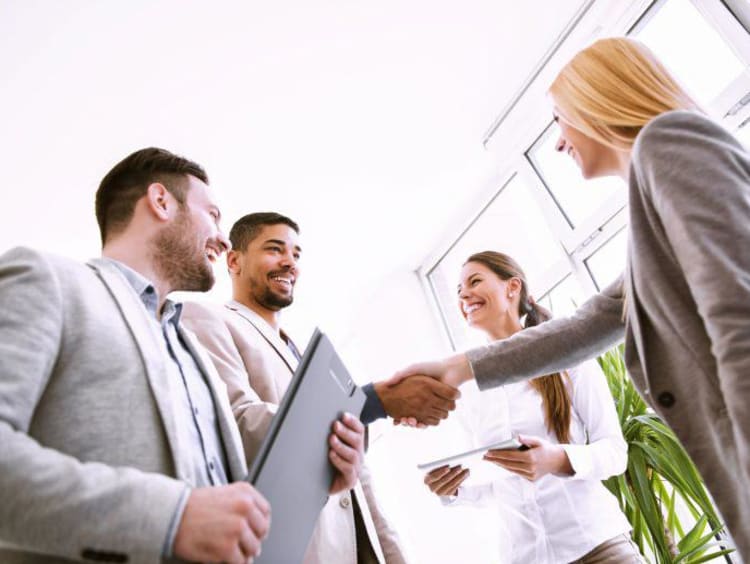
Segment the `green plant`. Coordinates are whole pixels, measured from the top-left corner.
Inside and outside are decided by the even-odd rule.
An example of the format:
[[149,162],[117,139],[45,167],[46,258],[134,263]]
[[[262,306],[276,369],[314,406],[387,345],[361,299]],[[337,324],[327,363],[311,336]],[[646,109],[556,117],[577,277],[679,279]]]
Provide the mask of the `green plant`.
[[[618,347],[600,357],[599,362],[607,378],[616,406],[623,434],[628,445],[628,465],[625,474],[607,479],[603,483],[617,498],[621,508],[633,527],[633,539],[645,555],[647,546],[657,563],[698,563],[721,557],[733,551],[719,547],[715,536],[724,529],[696,468],[672,430],[647,406],[634,387],[625,370],[622,347]],[[693,519],[684,519],[687,513]]]

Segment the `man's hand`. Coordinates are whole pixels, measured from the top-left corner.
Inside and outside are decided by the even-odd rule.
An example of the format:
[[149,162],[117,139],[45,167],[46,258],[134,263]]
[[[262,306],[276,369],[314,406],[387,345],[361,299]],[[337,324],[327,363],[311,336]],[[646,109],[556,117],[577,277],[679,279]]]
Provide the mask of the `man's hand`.
[[271,508],[267,501],[248,482],[238,482],[226,486],[197,488],[191,491],[180,522],[175,538],[173,551],[176,556],[188,561],[209,562],[224,562],[232,564],[245,564],[261,553],[261,541],[269,532]]
[[439,496],[456,496],[458,488],[468,477],[470,473],[470,469],[465,469],[460,465],[452,467],[448,465],[444,465],[433,470],[426,475],[424,481],[432,492]]
[[390,385],[394,385],[411,376],[418,375],[428,376],[437,379],[450,386],[456,388],[465,382],[473,379],[473,372],[466,356],[462,353],[439,361],[431,361],[414,364],[404,369],[399,371],[386,382]]
[[565,475],[573,475],[574,471],[563,447],[558,444],[551,443],[538,437],[531,436],[519,437],[519,441],[529,447],[526,451],[514,450],[490,450],[484,455],[484,459],[521,476],[531,481],[535,481],[548,474]]
[[364,457],[364,437],[365,429],[360,420],[346,412],[339,421],[334,421],[333,430],[329,437],[329,459],[337,471],[336,475],[330,489],[331,494],[353,488],[358,480],[360,468]]
[[426,376],[412,376],[392,385],[386,381],[374,383],[374,388],[387,414],[397,422],[405,418],[415,420],[416,424],[431,425],[438,425],[442,419],[446,419],[451,411],[455,409],[456,401],[460,396],[458,389]]

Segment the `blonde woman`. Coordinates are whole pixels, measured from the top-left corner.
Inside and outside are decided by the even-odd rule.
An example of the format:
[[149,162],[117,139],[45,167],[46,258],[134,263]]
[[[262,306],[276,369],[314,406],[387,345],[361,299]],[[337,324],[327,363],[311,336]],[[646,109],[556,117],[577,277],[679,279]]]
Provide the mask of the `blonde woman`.
[[[602,563],[619,564],[644,562],[630,537],[630,524],[620,510],[616,499],[600,481],[623,472],[627,464],[627,448],[608,386],[596,362],[589,361],[567,370],[504,386],[482,400],[473,414],[472,435],[479,444],[485,445],[515,436],[529,448],[524,451],[489,450],[484,459],[501,467],[492,473],[489,482],[463,485],[469,471],[459,466],[437,468],[425,477],[426,485],[450,504],[498,504],[508,534],[501,551],[514,564]],[[523,270],[510,256],[498,252],[486,251],[470,256],[462,269],[458,295],[461,312],[469,325],[483,332],[490,341],[501,340],[547,320],[550,314],[531,299]]]
[[750,412],[745,408],[750,402],[750,156],[734,137],[702,113],[693,100],[642,43],[625,37],[600,40],[578,53],[560,72],[549,91],[561,133],[557,148],[574,158],[586,178],[617,174],[627,182],[629,193],[629,240],[626,270],[621,279],[584,304],[572,317],[553,320],[537,328],[518,333],[511,338],[440,361],[416,364],[394,376],[393,382],[415,372],[435,376],[455,385],[474,377],[481,390],[556,371],[598,355],[624,339],[628,372],[644,398],[675,431],[698,467],[743,558],[750,559]]

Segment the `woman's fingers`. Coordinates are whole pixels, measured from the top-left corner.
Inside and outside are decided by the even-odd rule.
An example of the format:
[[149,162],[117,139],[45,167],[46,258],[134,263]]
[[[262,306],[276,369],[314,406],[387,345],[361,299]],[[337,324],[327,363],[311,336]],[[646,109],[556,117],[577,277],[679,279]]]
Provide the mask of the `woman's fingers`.
[[458,487],[469,475],[469,470],[463,468],[460,465],[453,467],[446,465],[438,468],[432,471],[426,475],[424,481],[431,491],[439,495],[453,495]]
[[499,458],[490,458],[486,456],[484,459],[497,465],[507,470],[515,473],[529,480],[533,480],[535,474],[533,470],[527,462],[508,460]]
[[429,486],[430,484],[440,480],[447,474],[450,472],[451,468],[449,465],[444,465],[431,471],[425,475],[424,482],[426,484]]
[[456,468],[459,470],[455,475],[445,480],[435,493],[442,496],[451,495],[455,495],[459,486],[468,476],[470,472],[468,468],[462,470],[460,466]]

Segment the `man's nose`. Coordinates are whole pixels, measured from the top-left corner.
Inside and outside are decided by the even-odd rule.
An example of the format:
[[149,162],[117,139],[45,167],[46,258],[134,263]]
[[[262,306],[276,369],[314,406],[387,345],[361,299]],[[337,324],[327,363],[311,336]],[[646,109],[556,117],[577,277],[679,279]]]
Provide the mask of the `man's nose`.
[[220,252],[225,253],[229,251],[232,247],[231,242],[221,230],[219,230],[217,240],[220,246]]
[[288,267],[292,268],[296,265],[297,261],[296,257],[294,255],[291,251],[283,254],[281,258],[281,264]]

